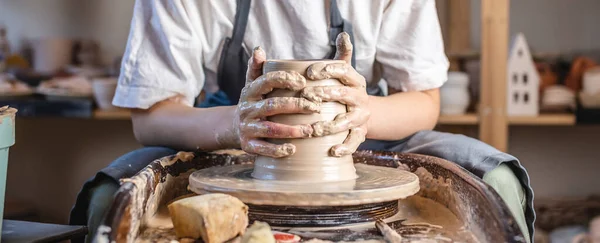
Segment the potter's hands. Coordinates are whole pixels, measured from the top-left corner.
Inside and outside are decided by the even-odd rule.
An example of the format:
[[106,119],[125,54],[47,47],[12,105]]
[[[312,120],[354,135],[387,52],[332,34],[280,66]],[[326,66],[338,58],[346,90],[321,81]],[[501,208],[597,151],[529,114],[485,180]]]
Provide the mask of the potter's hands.
[[317,80],[333,78],[337,79],[346,86],[329,86],[306,87],[302,92],[302,96],[312,101],[319,103],[323,101],[334,101],[347,105],[347,113],[340,114],[332,121],[326,121],[318,122],[312,125],[314,136],[324,136],[350,130],[349,134],[343,143],[333,146],[330,151],[331,155],[335,156],[339,156],[352,154],[365,139],[367,132],[367,124],[370,114],[368,107],[369,98],[366,89],[366,79],[354,69],[351,64],[351,59],[353,50],[353,46],[347,33],[343,32],[337,36],[336,43],[336,52],[335,59],[344,60],[346,63],[324,65],[323,63],[317,63],[312,65],[307,71],[307,77],[311,80]]
[[254,49],[252,56],[249,61],[245,86],[242,90],[240,100],[237,107],[233,127],[236,134],[239,138],[241,147],[245,152],[277,158],[288,156],[295,152],[295,146],[289,143],[278,145],[266,142],[261,138],[302,138],[311,136],[313,132],[312,126],[308,124],[304,125],[288,125],[271,122],[264,119],[268,116],[279,114],[304,113],[312,113],[319,112],[320,105],[304,98],[290,97],[282,97],[264,98],[265,95],[275,89],[286,89],[298,91],[305,87],[306,79],[300,74],[296,72],[276,71],[263,74],[261,70],[266,59],[266,53],[259,47]]

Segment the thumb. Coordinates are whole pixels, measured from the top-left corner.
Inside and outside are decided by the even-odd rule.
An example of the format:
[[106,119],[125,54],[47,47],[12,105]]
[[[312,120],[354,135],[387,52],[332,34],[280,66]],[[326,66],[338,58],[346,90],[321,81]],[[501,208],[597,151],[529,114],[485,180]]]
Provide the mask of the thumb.
[[247,82],[251,81],[262,75],[262,69],[263,65],[266,60],[266,55],[263,49],[259,46],[255,48],[254,49],[252,55],[248,63],[247,76],[246,75],[247,81]]
[[334,59],[339,60],[343,60],[347,62],[345,63],[351,64],[352,55],[353,51],[353,45],[351,42],[350,37],[346,32],[342,32],[337,36],[336,41],[336,53]]

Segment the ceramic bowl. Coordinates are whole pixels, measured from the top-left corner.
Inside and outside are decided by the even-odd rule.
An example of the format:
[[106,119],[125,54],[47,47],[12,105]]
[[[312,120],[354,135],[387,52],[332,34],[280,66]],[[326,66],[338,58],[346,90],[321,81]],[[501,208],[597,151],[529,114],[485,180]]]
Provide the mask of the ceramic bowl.
[[95,100],[99,108],[103,110],[113,110],[120,109],[112,105],[112,101],[117,87],[117,78],[99,78],[93,80],[92,85],[93,92]]
[[446,115],[457,115],[465,113],[470,103],[469,84],[469,77],[466,73],[458,72],[448,72],[448,80],[440,89],[441,108],[440,113]]

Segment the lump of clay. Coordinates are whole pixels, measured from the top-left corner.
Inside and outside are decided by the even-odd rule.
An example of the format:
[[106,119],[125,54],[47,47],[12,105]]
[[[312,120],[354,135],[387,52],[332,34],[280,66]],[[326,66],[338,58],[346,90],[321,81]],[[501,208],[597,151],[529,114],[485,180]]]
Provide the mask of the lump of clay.
[[218,193],[188,197],[174,202],[167,206],[173,223],[176,234],[179,238],[190,238],[197,239],[201,238],[206,243],[219,243],[224,242],[244,233],[248,223],[248,207],[238,199],[232,196]]
[[266,223],[255,221],[252,225],[242,237],[242,243],[276,243],[275,239],[272,233],[270,226]]

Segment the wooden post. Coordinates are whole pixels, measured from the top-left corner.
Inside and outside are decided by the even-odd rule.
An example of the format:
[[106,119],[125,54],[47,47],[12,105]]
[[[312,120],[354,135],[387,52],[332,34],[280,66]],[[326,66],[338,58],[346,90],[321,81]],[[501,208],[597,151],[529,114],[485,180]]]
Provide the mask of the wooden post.
[[482,20],[481,41],[481,98],[479,114],[480,116],[480,139],[502,151],[507,151],[508,135],[508,121],[506,113],[506,94],[507,86],[506,82],[507,68],[509,17],[509,0],[481,0],[481,16]]
[[448,28],[449,16],[448,18],[449,12],[449,1],[447,0],[436,0],[436,7],[439,21],[442,34],[444,41],[444,46],[446,50],[447,52],[448,50],[449,43],[448,38]]
[[468,52],[471,48],[471,33],[470,4],[471,0],[448,0],[449,7],[449,11],[448,38],[448,47],[449,53],[455,54],[459,54]]

